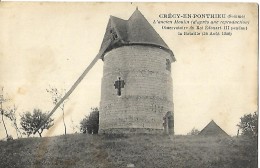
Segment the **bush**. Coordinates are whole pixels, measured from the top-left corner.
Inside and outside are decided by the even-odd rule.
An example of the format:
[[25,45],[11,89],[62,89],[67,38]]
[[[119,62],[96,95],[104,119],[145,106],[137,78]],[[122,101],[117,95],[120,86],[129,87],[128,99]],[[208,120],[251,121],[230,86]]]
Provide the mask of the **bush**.
[[198,129],[194,128],[186,135],[198,135],[200,132]]
[[237,126],[242,130],[242,133],[240,134],[250,137],[257,137],[258,135],[258,114],[259,113],[255,112],[252,114],[246,114],[242,117],[240,118],[240,122]]
[[42,137],[41,135],[43,131],[43,130],[48,129],[55,124],[53,124],[53,119],[49,118],[47,120],[47,113],[43,113],[40,109],[34,109],[32,114],[29,112],[24,113],[21,117],[21,121],[20,123],[22,127],[22,128],[26,133],[28,137],[33,133],[35,132],[38,127],[39,127],[42,122],[46,122],[45,123],[37,132],[38,133],[40,137]]
[[9,136],[8,134],[7,141],[9,141],[13,140],[13,138],[10,134]]
[[85,116],[80,123],[80,131],[84,133],[94,134],[98,134],[99,126],[99,112],[98,108],[91,108],[91,112],[89,116]]

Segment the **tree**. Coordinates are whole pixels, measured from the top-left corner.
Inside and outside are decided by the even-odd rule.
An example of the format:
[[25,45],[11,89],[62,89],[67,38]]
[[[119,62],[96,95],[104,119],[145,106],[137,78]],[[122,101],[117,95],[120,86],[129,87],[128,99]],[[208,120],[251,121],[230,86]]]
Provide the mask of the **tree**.
[[99,126],[99,111],[97,107],[95,108],[91,108],[91,112],[89,116],[84,116],[86,117],[82,119],[80,123],[80,131],[84,133],[88,132],[90,134],[98,134]]
[[194,127],[187,135],[198,135],[200,131]]
[[1,106],[1,110],[0,108],[1,112],[1,116],[2,122],[4,126],[6,134],[7,139],[9,135],[8,134],[7,128],[5,124],[4,117],[5,115],[6,117],[6,111],[3,110]]
[[7,140],[9,137],[7,129],[4,118],[4,115],[6,118],[7,113],[3,108],[3,103],[7,101],[8,100],[4,98],[3,91],[4,87],[1,87],[0,92],[0,110],[2,122],[5,129],[6,135]]
[[[32,114],[29,112],[24,113],[21,117],[21,123],[22,128],[26,133],[28,137],[39,127],[41,123],[47,119],[47,113],[43,113],[40,109],[34,109]],[[49,118],[45,123],[37,132],[41,138],[43,136],[41,135],[44,130],[47,129],[47,130],[54,125],[53,123],[53,119]]]
[[[46,89],[47,93],[50,93],[52,97],[52,101],[55,106],[63,97],[64,94],[65,96],[66,91],[65,89],[59,90],[57,88],[49,86],[49,89]],[[64,116],[65,103],[68,101],[65,101],[69,99],[67,98],[66,100],[62,102],[62,104],[58,107],[62,110],[63,114],[63,119],[64,129],[64,133],[66,136],[66,130],[65,115]]]
[[257,137],[258,135],[258,114],[259,113],[255,112],[252,114],[246,114],[242,117],[240,118],[240,122],[237,126],[242,130],[242,133],[240,134],[250,137]]
[[18,127],[17,122],[16,114],[17,110],[17,106],[15,105],[12,106],[14,107],[7,107],[7,109],[5,115],[10,120],[12,125],[15,129],[16,130],[17,138],[22,137],[22,135]]

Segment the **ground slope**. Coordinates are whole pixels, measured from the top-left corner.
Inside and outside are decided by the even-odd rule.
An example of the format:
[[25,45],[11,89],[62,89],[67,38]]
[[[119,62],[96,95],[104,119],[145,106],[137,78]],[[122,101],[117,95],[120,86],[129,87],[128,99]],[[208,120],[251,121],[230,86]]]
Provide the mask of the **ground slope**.
[[140,168],[144,167],[151,168],[170,168],[174,167],[178,168],[187,167],[187,168],[198,167],[202,168],[207,167],[236,167],[246,168],[257,167],[257,146],[248,140],[240,138],[234,138],[224,139],[189,136],[178,136],[170,137],[166,135],[145,135],[147,134],[131,135],[116,134],[110,135],[97,135],[75,134],[74,135],[40,138],[27,138],[15,140],[7,142],[0,142],[0,159],[1,157],[0,167],[57,167],[98,168],[108,167],[115,168],[133,166]]

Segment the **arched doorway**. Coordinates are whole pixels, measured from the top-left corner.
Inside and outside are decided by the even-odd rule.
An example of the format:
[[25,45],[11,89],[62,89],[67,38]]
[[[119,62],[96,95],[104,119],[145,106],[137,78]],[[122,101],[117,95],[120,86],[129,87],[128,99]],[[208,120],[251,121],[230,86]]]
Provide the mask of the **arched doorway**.
[[174,120],[173,113],[170,111],[168,111],[163,118],[164,123],[163,121],[164,133],[167,134],[174,134]]

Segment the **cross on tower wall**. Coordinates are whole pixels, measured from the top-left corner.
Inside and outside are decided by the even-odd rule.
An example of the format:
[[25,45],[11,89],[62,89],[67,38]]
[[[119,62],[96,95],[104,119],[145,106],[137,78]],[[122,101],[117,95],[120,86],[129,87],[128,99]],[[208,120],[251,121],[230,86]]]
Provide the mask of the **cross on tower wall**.
[[114,82],[116,83],[114,83],[115,89],[117,89],[117,95],[120,96],[121,96],[121,89],[124,88],[125,83],[124,80],[121,80],[121,77],[118,77],[118,80]]

